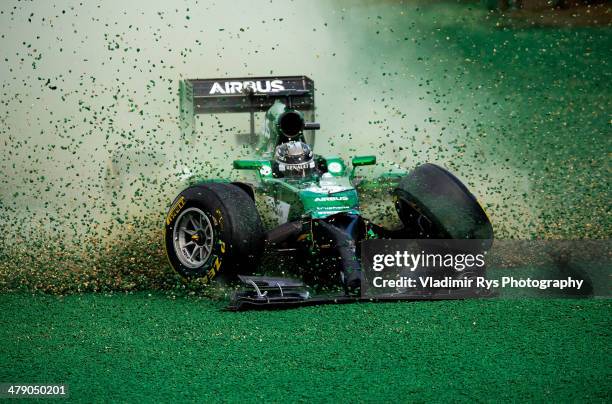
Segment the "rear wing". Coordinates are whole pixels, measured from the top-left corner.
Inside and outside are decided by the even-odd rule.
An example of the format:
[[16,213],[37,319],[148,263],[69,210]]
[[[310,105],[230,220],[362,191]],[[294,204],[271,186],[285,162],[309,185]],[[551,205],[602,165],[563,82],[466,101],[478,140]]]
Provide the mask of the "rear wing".
[[314,120],[314,82],[306,76],[276,76],[268,77],[226,78],[210,79],[189,79],[181,80],[179,89],[181,130],[185,140],[191,139],[195,125],[195,114],[250,113],[251,125],[251,135],[254,135],[254,113],[265,111],[270,108],[277,98],[286,98],[292,107],[305,113],[309,120]]

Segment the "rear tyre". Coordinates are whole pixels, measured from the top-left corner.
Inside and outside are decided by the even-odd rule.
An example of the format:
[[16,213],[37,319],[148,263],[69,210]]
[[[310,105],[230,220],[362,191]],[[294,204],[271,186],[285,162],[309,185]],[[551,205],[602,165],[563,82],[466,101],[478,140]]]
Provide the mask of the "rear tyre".
[[414,238],[463,239],[475,239],[492,240],[494,235],[491,223],[483,209],[476,199],[460,181],[452,174],[443,168],[433,164],[423,164],[401,179],[394,193],[395,206],[399,216],[406,229],[407,237]]
[[262,224],[253,199],[242,189],[235,185],[222,183],[203,183],[186,189],[178,195],[168,213],[165,224],[165,243],[168,260],[173,268],[182,276],[188,278],[205,277],[207,281],[217,278],[232,280],[240,273],[249,274],[255,271],[261,257],[264,245],[264,234]]

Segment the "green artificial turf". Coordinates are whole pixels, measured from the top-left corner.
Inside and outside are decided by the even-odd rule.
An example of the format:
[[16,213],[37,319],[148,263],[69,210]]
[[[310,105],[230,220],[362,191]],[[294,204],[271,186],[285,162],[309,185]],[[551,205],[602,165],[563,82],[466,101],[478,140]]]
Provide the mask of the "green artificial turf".
[[2,313],[0,317],[0,382],[69,383],[71,399],[84,402],[117,400],[169,402],[175,400],[210,401],[399,401],[551,401],[609,402],[611,392],[610,325],[611,300],[484,300],[323,306],[284,311],[238,313],[221,311],[222,303],[194,297],[171,298],[160,294],[141,293],[108,295],[91,294],[63,297],[17,294],[0,294]]

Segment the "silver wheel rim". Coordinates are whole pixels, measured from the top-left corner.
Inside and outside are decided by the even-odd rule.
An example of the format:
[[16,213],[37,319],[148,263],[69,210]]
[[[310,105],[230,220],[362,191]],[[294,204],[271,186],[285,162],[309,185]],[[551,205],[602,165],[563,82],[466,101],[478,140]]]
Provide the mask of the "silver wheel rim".
[[180,214],[175,223],[173,235],[174,248],[178,259],[185,267],[192,268],[200,268],[208,259],[212,251],[213,241],[213,227],[207,215],[201,210],[197,208],[188,208]]

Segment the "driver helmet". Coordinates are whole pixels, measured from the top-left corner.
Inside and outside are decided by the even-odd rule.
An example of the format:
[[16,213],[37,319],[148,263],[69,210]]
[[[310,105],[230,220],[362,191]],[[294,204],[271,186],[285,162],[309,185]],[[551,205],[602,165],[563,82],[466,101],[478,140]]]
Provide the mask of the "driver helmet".
[[306,143],[299,141],[288,141],[277,146],[275,152],[275,160],[278,165],[278,169],[284,176],[291,177],[304,177],[309,176],[313,173],[315,166],[314,156],[311,148]]

